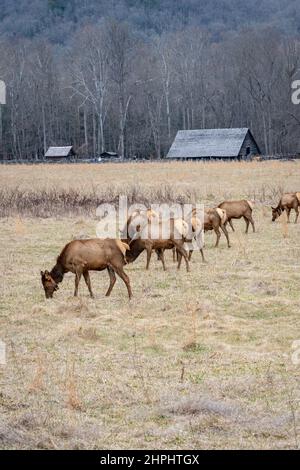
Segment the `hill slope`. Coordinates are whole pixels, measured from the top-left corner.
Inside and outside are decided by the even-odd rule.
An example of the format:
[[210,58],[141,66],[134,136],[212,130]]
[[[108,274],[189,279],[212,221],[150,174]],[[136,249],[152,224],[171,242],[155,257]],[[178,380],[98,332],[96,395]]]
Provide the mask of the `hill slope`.
[[166,0],[162,1],[158,0],[0,0],[0,36],[21,37],[29,37],[42,36],[48,38],[54,42],[61,43],[65,42],[80,25],[87,23],[95,23],[108,16],[127,21],[140,30],[149,33],[159,33],[166,30],[179,29],[187,25],[195,25],[204,27],[217,34],[221,33],[226,30],[235,31],[248,26],[274,26],[290,34],[298,33],[300,29],[300,11],[297,0],[287,0],[283,3],[279,0],[249,0],[246,4],[245,0],[232,0],[224,5],[224,0],[212,0],[208,2],[204,0]]

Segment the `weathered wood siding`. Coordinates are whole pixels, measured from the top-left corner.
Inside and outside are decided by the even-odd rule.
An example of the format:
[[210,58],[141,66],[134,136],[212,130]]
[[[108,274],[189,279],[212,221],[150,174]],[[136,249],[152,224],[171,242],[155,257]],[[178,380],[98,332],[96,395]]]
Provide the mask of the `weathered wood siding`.
[[[240,151],[239,154],[239,158],[245,159],[249,159],[256,155],[259,155],[260,153],[259,149],[254,139],[249,131],[248,131]],[[249,154],[247,154],[247,148],[251,149],[250,150]]]

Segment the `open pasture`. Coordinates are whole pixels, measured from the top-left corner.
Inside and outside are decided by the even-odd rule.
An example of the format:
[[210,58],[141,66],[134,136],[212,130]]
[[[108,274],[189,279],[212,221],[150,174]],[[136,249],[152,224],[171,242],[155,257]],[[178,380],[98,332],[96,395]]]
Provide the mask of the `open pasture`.
[[[0,166],[0,184],[2,199],[0,226],[1,249],[0,254],[0,339],[6,343],[7,365],[0,365],[0,448],[90,449],[129,448],[190,449],[227,448],[296,448],[300,446],[299,405],[300,366],[295,341],[300,340],[300,224],[287,224],[284,215],[272,224],[270,205],[278,202],[281,192],[300,190],[300,164],[292,162],[220,163],[173,163],[140,164]],[[228,249],[223,234],[218,249],[214,249],[215,234],[205,234],[205,254],[208,264],[202,264],[200,253],[193,253],[190,273],[186,273],[183,265],[178,273],[170,252],[166,253],[167,273],[163,271],[160,263],[153,254],[149,271],[145,271],[145,255],[124,268],[132,281],[133,299],[129,303],[124,283],[118,279],[110,298],[104,297],[109,281],[107,272],[90,273],[96,299],[90,299],[85,283],[81,281],[78,300],[73,298],[74,276],[68,274],[52,300],[45,299],[40,280],[40,270],[52,268],[56,257],[69,240],[79,237],[95,237],[95,201],[114,201],[118,193],[126,194],[134,202],[202,202],[211,207],[226,199],[251,199],[255,201],[253,215],[258,233],[245,234],[245,221],[233,221],[236,233],[229,232],[232,248]],[[69,205],[56,203],[54,196],[71,194]],[[17,190],[20,200],[10,198]],[[53,196],[50,206],[46,194]]]

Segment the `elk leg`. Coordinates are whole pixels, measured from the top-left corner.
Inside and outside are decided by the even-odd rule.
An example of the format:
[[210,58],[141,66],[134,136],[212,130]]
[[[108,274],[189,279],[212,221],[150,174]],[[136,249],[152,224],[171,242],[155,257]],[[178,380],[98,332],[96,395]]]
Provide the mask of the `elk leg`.
[[77,297],[78,295],[78,288],[81,276],[82,273],[78,272],[76,272],[75,277],[75,286],[74,297]]
[[114,269],[115,271],[118,275],[124,282],[127,288],[129,299],[133,298],[132,297],[132,294],[129,277],[127,275],[124,271],[123,268],[117,268],[115,267]]
[[205,263],[206,263],[206,261],[204,255],[203,249],[201,248],[200,250],[202,258],[202,262]]
[[223,232],[227,240],[228,249],[229,248],[231,247],[229,239],[229,235],[227,229],[225,225],[223,225],[222,224],[221,229]]
[[298,219],[299,213],[299,209],[297,208],[299,207],[295,208],[296,216],[294,224],[295,223],[296,224]]
[[89,273],[90,272],[86,271],[84,272],[83,273],[84,279],[89,291],[91,298],[94,298],[93,292],[92,291],[90,278]]
[[219,229],[220,228],[216,228],[214,229],[216,234],[217,238],[216,242],[215,247],[218,247],[220,238],[221,236]]
[[250,220],[246,217],[244,217],[244,218],[246,225],[246,230],[245,232],[247,235],[249,226]]
[[107,269],[109,274],[110,280],[110,284],[108,289],[105,295],[105,296],[109,297],[116,281],[116,277],[114,269],[112,267],[108,266]]
[[182,254],[178,252],[180,251],[176,250],[177,254],[177,260],[178,262],[177,269],[180,269],[182,260]]
[[235,230],[233,226],[232,220],[230,218],[228,221],[231,228],[234,233]]
[[175,247],[172,249],[173,259],[174,264],[176,261],[177,251],[176,253],[176,249]]
[[164,251],[163,249],[159,249],[158,252],[158,258],[162,263],[164,272],[165,270],[166,272],[166,269],[164,257]]
[[150,269],[149,268],[151,257],[152,253],[152,249],[151,247],[147,247],[146,249],[147,253],[147,257],[146,270]]
[[249,219],[249,220],[252,226],[253,232],[254,234],[255,232],[255,226],[254,221],[251,215]]
[[[190,261],[192,257],[193,251],[194,250],[189,250],[188,260]],[[202,250],[201,251],[202,253]]]
[[190,271],[188,257],[186,250],[179,244],[176,243],[177,253],[178,251],[178,256],[181,255],[181,256],[178,262],[178,270],[180,267],[182,255],[184,257],[186,264],[186,269],[188,273]]
[[290,211],[292,210],[286,207],[286,210],[285,208],[287,215],[287,223],[290,223]]

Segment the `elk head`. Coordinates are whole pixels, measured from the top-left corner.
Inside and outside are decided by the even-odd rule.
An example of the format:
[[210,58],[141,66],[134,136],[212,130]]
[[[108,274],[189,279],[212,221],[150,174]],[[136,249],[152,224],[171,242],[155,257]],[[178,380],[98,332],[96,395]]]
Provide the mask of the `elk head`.
[[59,289],[57,282],[53,279],[49,272],[46,270],[45,272],[41,271],[41,279],[42,283],[45,293],[46,298],[48,299],[53,297],[53,293]]
[[281,208],[277,208],[271,207],[272,209],[272,222],[273,222],[281,215],[282,211],[282,209]]

